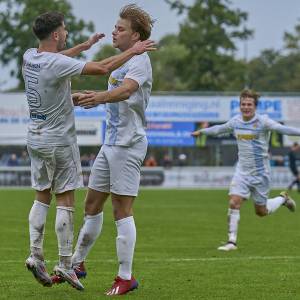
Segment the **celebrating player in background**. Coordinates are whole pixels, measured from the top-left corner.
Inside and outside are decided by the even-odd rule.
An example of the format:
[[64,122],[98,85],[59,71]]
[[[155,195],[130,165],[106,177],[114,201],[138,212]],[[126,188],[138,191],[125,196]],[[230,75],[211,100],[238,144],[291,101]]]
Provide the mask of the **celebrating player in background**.
[[233,133],[237,140],[238,148],[238,163],[230,187],[230,197],[228,215],[228,242],[224,245],[219,247],[218,250],[228,251],[237,249],[237,238],[238,226],[240,218],[240,208],[243,200],[252,196],[255,202],[255,211],[258,216],[265,216],[274,212],[282,205],[286,206],[291,212],[295,211],[296,205],[286,192],[281,192],[279,196],[268,200],[270,185],[270,165],[268,155],[269,139],[271,130],[283,134],[300,136],[300,130],[295,128],[284,126],[279,123],[272,120],[265,115],[260,115],[256,113],[259,95],[255,92],[251,90],[243,90],[240,95],[240,107],[241,115],[235,116],[226,123],[222,125],[213,126],[209,128],[201,129],[192,133],[194,137],[204,134],[209,135],[217,135],[227,133]]
[[[92,92],[86,95],[75,94],[75,100],[83,107],[88,108],[106,103],[107,115],[107,124],[104,144],[101,149],[92,168],[85,203],[85,215],[83,227],[81,228],[76,247],[72,260],[73,266],[79,276],[85,273],[83,263],[92,245],[100,234],[103,221],[103,205],[111,193],[114,217],[117,229],[116,247],[119,264],[119,270],[112,287],[105,293],[112,296],[124,294],[136,288],[138,284],[132,274],[132,264],[136,239],[136,229],[133,214],[133,202],[138,193],[140,178],[140,168],[147,152],[147,141],[145,133],[146,122],[145,117],[145,110],[148,104],[152,85],[152,70],[149,56],[145,53],[133,58],[111,74],[108,84],[108,91],[102,92]],[[154,22],[147,13],[135,5],[128,5],[121,9],[119,19],[112,34],[113,38],[113,46],[124,52],[138,41],[148,39]]]
[[133,43],[131,48],[119,55],[97,62],[83,62],[67,56],[75,56],[82,51],[88,49],[104,35],[96,34],[86,42],[59,53],[64,49],[68,32],[65,28],[63,14],[56,12],[48,12],[37,17],[32,28],[39,41],[39,48],[29,49],[24,55],[23,68],[22,68],[30,114],[30,122],[28,128],[27,144],[31,162],[32,187],[36,190],[36,197],[29,215],[30,247],[31,254],[26,261],[26,265],[40,283],[46,286],[52,286],[52,281],[45,268],[43,249],[43,243],[46,218],[51,200],[51,192],[56,195],[57,208],[55,229],[57,234],[59,253],[59,265],[55,267],[55,272],[77,289],[83,289],[82,285],[77,278],[71,266],[73,232],[74,190],[82,185],[82,179],[79,150],[77,145],[75,129],[73,106],[71,94],[70,79],[72,75],[103,75],[117,68],[135,55],[152,49],[153,42],[149,41]]

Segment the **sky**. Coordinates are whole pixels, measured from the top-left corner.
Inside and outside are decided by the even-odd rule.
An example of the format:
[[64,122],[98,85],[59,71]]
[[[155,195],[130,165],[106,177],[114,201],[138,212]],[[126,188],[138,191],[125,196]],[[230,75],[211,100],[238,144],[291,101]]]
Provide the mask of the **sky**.
[[[236,57],[250,59],[259,55],[263,49],[271,48],[279,50],[283,47],[283,38],[284,32],[293,32],[295,25],[300,22],[300,0],[231,0],[230,8],[238,8],[248,13],[248,20],[246,24],[249,28],[254,30],[254,36],[249,41],[237,44],[238,49],[236,55]],[[73,8],[73,12],[75,16],[94,23],[96,32],[104,32],[106,36],[102,43],[111,43],[111,33],[118,17],[118,13],[121,7],[132,2],[136,3],[150,13],[153,18],[156,19],[152,34],[152,38],[157,41],[165,35],[169,33],[177,33],[179,29],[179,24],[184,20],[184,16],[178,16],[175,11],[171,11],[168,4],[161,0],[137,0],[133,1],[117,0],[69,0]],[[10,78],[8,68],[1,68],[0,91],[13,87],[17,81]],[[98,49],[96,46],[87,52],[87,56],[89,60]],[[192,4],[195,0],[181,0],[186,4]]]

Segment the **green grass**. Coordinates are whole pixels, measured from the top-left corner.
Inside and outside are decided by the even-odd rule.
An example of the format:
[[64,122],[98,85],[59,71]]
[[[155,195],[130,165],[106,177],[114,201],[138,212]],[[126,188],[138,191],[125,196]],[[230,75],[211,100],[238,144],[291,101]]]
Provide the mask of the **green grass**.
[[[140,288],[121,299],[231,299],[300,299],[300,235],[299,212],[293,214],[283,207],[273,215],[263,218],[255,216],[252,202],[246,202],[242,208],[239,232],[239,250],[228,253],[220,253],[216,249],[222,241],[226,241],[227,233],[227,192],[215,190],[206,191],[200,190],[143,190],[135,203],[135,219],[137,226],[137,240],[134,264],[134,273],[140,284]],[[91,252],[86,263],[88,270],[88,277],[82,281],[85,286],[85,292],[78,292],[66,284],[49,288],[45,288],[38,284],[24,266],[24,262],[28,255],[29,244],[28,237],[28,214],[34,198],[34,192],[29,190],[0,190],[1,209],[0,214],[0,255],[1,259],[0,278],[0,299],[47,299],[51,300],[86,299],[108,299],[102,294],[110,285],[117,271],[115,240],[116,231],[112,217],[111,204],[107,203],[105,211],[103,232]],[[49,272],[57,261],[57,244],[54,229],[55,209],[54,202],[48,215],[44,247]],[[75,219],[77,233],[83,218],[83,202],[85,191],[78,191]],[[294,199],[300,198],[298,194],[293,193]]]

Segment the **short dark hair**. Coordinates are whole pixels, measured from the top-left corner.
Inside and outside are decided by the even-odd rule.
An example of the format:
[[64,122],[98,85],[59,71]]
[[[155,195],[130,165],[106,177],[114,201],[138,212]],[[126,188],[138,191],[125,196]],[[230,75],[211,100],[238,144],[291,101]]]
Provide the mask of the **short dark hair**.
[[139,33],[140,34],[140,38],[142,41],[146,40],[150,37],[152,28],[155,21],[151,18],[149,14],[135,4],[130,4],[125,6],[121,9],[120,14],[119,13],[120,18],[128,20],[131,22],[131,26],[132,30]]
[[244,89],[240,94],[240,101],[244,98],[250,98],[254,99],[255,106],[259,105],[258,104],[258,100],[260,96],[256,91],[249,89]]
[[49,37],[49,35],[59,27],[63,25],[64,17],[63,13],[52,11],[54,12],[47,12],[38,16],[35,20],[32,28],[34,33],[39,40],[43,40]]

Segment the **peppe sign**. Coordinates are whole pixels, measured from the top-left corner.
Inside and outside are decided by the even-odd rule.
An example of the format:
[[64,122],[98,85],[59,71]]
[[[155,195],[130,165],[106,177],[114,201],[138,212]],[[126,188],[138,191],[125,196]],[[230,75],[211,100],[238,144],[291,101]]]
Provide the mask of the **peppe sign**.
[[[257,112],[260,114],[267,114],[270,118],[275,120],[278,121],[282,121],[283,117],[283,103],[282,99],[262,98],[260,98],[258,103]],[[232,99],[230,103],[230,117],[232,117],[240,113],[239,106],[239,99]]]

